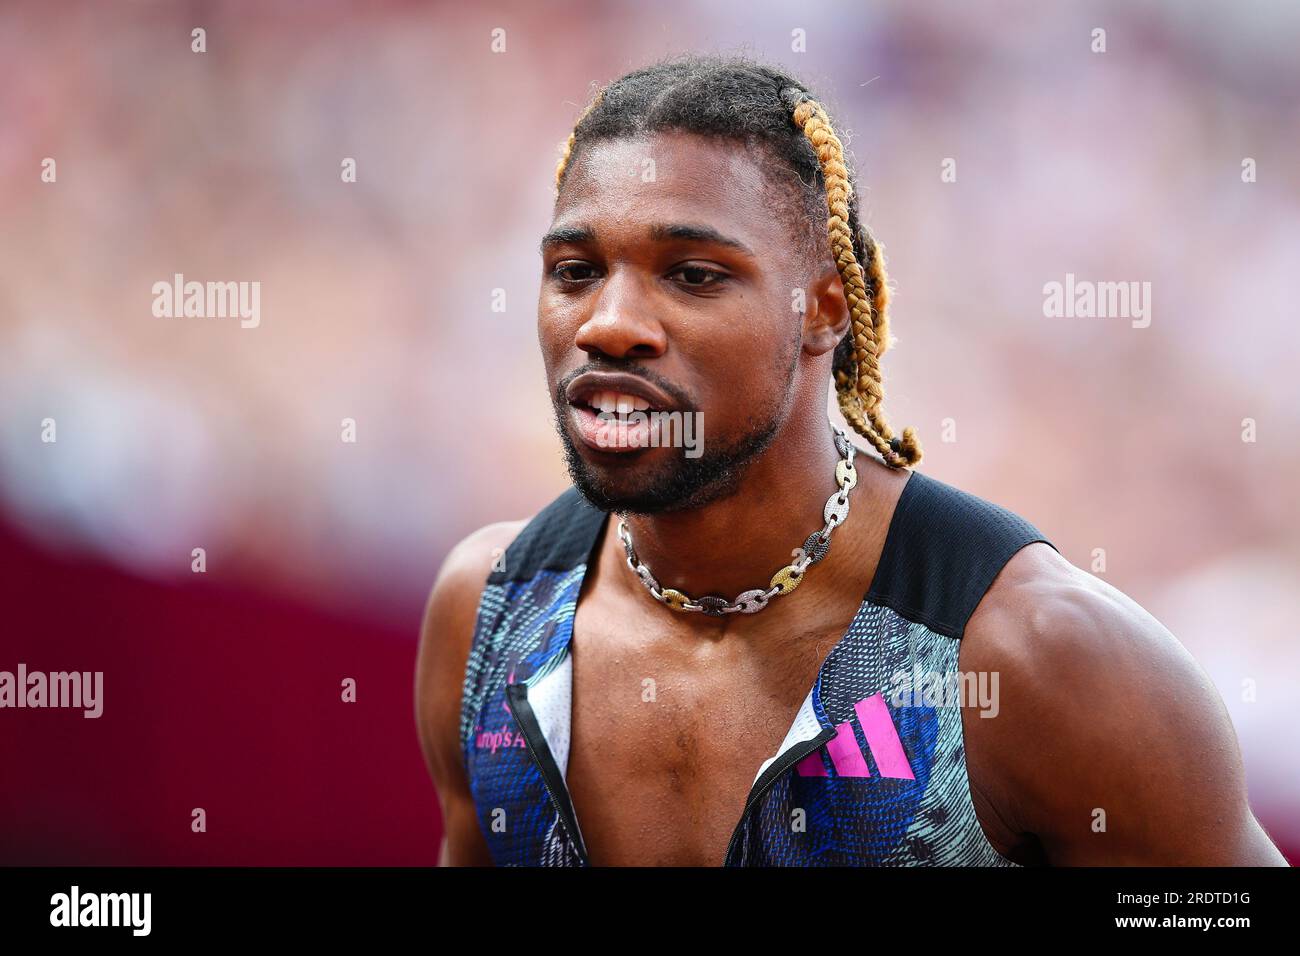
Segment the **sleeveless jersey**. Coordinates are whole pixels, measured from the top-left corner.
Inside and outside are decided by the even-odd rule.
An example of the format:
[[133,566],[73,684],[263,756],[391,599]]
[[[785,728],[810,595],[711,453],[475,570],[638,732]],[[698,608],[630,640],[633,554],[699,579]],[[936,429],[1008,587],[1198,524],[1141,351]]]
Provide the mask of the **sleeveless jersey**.
[[[959,699],[976,700],[957,670],[959,642],[967,621],[1002,567],[1022,546],[1047,539],[1023,518],[989,502],[913,471],[897,503],[873,581],[848,629],[826,657],[778,752],[759,766],[722,863],[729,866],[808,865],[893,866],[1016,866],[989,843],[976,817],[968,782]],[[498,865],[588,865],[587,851],[565,782],[572,698],[571,644],[577,596],[607,518],[571,487],[528,522],[490,575],[481,598],[464,680],[460,728],[465,770],[486,844]],[[984,695],[996,693],[992,675],[985,675]],[[647,604],[647,614],[668,611]]]

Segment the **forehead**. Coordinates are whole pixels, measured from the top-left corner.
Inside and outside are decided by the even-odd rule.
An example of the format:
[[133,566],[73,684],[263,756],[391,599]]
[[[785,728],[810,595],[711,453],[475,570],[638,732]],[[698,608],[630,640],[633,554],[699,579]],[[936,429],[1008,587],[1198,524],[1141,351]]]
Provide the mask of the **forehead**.
[[783,199],[752,148],[734,140],[674,132],[600,141],[584,148],[567,174],[555,207],[553,226],[591,226],[601,235],[616,227],[621,233],[647,232],[654,223],[695,221],[738,239],[753,249],[789,249],[790,240],[784,218],[774,206]]

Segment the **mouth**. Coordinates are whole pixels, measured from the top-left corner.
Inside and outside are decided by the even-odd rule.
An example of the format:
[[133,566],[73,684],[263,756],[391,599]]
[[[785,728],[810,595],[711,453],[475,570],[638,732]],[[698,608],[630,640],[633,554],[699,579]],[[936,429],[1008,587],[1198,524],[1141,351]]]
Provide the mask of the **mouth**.
[[584,444],[595,451],[613,454],[635,453],[657,444],[660,414],[672,411],[673,401],[659,389],[643,379],[626,373],[586,373],[573,381],[565,392],[575,430]]

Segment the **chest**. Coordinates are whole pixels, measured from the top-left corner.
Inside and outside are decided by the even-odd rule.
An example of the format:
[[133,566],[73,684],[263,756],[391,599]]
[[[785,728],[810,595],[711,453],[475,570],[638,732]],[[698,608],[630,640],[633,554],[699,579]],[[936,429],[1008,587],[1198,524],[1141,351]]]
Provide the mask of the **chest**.
[[800,707],[816,679],[822,659],[843,633],[843,627],[826,626],[788,633],[782,641],[746,641],[731,633],[711,639],[674,629],[672,618],[635,613],[595,600],[581,604],[574,626],[570,747],[566,781],[592,863],[599,865],[720,865],[761,764],[778,751]]

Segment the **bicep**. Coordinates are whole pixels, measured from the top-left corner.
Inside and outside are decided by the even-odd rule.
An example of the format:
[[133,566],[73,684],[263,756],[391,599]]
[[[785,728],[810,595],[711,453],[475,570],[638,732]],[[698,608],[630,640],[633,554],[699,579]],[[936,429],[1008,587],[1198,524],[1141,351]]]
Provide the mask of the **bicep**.
[[1072,697],[1073,712],[1054,726],[1060,741],[1059,776],[1045,788],[1044,806],[1050,811],[1039,826],[1040,839],[1051,862],[1066,865],[1146,865],[1201,866],[1261,865],[1282,860],[1250,812],[1246,794],[1244,769],[1235,733],[1219,695],[1200,670],[1167,652],[1154,652],[1147,661],[1138,660],[1108,688],[1088,681],[1095,694]]
[[459,695],[453,692],[447,679],[448,671],[437,671],[436,656],[424,652],[428,638],[422,640],[420,677],[417,683],[418,730],[422,749],[441,809],[443,833],[438,862],[442,866],[473,865],[490,865],[492,861],[480,829],[472,797],[459,753]]
[[988,640],[996,650],[982,664],[1001,670],[1001,720],[982,732],[995,754],[1002,788],[1022,830],[1035,836],[1051,864],[1062,865],[1261,865],[1285,863],[1252,814],[1246,798],[1244,766],[1230,717],[1215,687],[1188,651],[1150,615],[1121,593],[1075,568],[1045,586],[1020,589],[1026,600],[986,616],[985,623],[1023,636],[1010,641]]
[[444,784],[438,787],[443,816],[443,835],[439,859],[439,866],[492,866],[494,862],[483,835],[472,798],[467,787],[448,786]]
[[459,717],[461,680],[465,661],[452,632],[463,625],[463,611],[457,615],[452,598],[438,590],[447,583],[441,580],[431,595],[422,630],[417,667],[416,694],[417,729],[424,758],[433,782],[442,813],[443,834],[438,863],[443,866],[490,864],[491,859],[481,833],[460,754]]
[[505,547],[517,532],[518,522],[486,527],[457,546],[447,558],[432,589],[423,618],[416,666],[415,697],[416,722],[421,748],[441,806],[444,832],[439,861],[440,865],[490,865],[492,861],[479,822],[464,768],[460,735],[460,716],[464,675],[477,614],[478,602],[496,549]]

